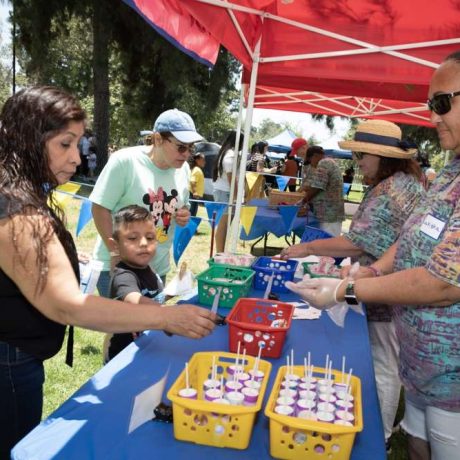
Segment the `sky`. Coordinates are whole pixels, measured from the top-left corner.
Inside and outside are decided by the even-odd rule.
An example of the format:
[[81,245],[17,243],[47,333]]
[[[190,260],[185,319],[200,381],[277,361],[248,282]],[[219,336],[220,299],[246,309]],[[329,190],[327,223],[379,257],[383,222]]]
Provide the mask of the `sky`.
[[[280,124],[288,123],[296,132],[301,132],[303,137],[307,138],[314,136],[318,143],[325,148],[338,148],[337,141],[343,139],[348,131],[350,124],[348,120],[343,120],[338,117],[335,118],[335,128],[334,133],[330,132],[323,122],[317,122],[313,120],[309,114],[296,112],[280,111],[269,109],[254,109],[252,126],[258,127],[264,119],[268,118],[274,122]],[[10,4],[2,2],[0,4],[0,21],[1,39],[2,43],[6,43],[10,41],[10,25],[7,20]]]

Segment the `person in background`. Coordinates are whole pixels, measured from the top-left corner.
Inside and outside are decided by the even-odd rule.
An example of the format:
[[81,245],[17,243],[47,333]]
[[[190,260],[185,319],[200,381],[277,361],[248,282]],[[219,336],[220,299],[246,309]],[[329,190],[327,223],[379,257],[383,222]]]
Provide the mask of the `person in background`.
[[308,147],[308,143],[306,139],[302,138],[295,138],[291,144],[291,154],[298,163],[299,167],[298,172],[298,177],[302,177],[301,170],[302,172],[302,167],[305,162],[306,154]]
[[[236,131],[232,130],[227,136],[220,149],[213,168],[213,177],[214,199],[216,202],[229,204],[230,200],[230,190],[232,179],[233,167],[234,161],[239,161],[239,157],[234,150],[236,143]],[[225,247],[229,214],[232,211],[227,207],[222,216],[217,227],[215,235],[216,248],[216,252],[225,252]],[[238,147],[242,151],[244,136],[241,132],[239,140]],[[236,197],[238,187],[238,183],[235,177],[233,202]]]
[[[340,147],[352,151],[353,157],[369,186],[358,209],[354,215],[348,233],[334,238],[317,240],[307,243],[302,243],[285,248],[280,255],[285,259],[314,255],[318,256],[351,257],[352,263],[358,262],[362,265],[372,265],[397,239],[403,225],[416,205],[426,195],[420,180],[423,174],[418,164],[413,158],[417,150],[401,148],[401,130],[396,124],[381,120],[369,120],[358,125],[354,140],[339,142]],[[369,334],[385,438],[388,450],[394,422],[399,403],[401,385],[398,373],[398,363],[399,347],[390,308],[386,305],[368,304],[366,308]],[[386,142],[393,141],[394,146],[382,144],[382,138]]]
[[344,174],[343,177],[343,182],[351,184],[353,182],[354,176],[354,169],[351,165],[350,167],[346,169]]
[[107,297],[109,293],[110,270],[118,261],[118,253],[109,250],[109,239],[113,233],[112,214],[127,205],[136,204],[143,206],[151,212],[157,229],[157,251],[150,265],[155,272],[159,274],[164,283],[170,268],[170,251],[172,246],[176,224],[182,226],[186,226],[190,218],[189,205],[189,193],[190,169],[187,161],[194,148],[194,143],[202,139],[201,135],[197,132],[192,118],[186,113],[173,108],[162,113],[155,121],[152,136],[152,145],[148,146],[143,145],[126,148],[112,154],[99,176],[88,200],[93,201],[92,212],[95,224],[99,234],[93,254],[93,258],[104,263],[97,285],[99,294]]
[[88,176],[89,178],[93,178],[96,176],[95,172],[97,165],[97,156],[95,151],[91,149],[90,148],[90,152],[88,156]]
[[332,158],[325,157],[324,150],[319,146],[311,146],[307,149],[306,156],[306,162],[310,163],[310,169],[308,175],[302,185],[302,191],[306,194],[302,201],[303,205],[308,205],[319,222],[321,229],[334,236],[339,236],[341,232],[341,226],[344,219],[343,180],[340,168]]
[[[151,268],[149,264],[155,253],[157,243],[155,226],[152,215],[146,208],[136,205],[132,205],[123,208],[116,212],[113,219],[113,236],[109,240],[111,249],[119,253],[120,261],[115,267],[112,274],[110,286],[110,298],[121,300],[134,304],[146,304],[156,308],[161,308],[163,284],[160,278]],[[107,334],[104,341],[104,355],[105,362],[112,359],[142,333],[140,331],[130,333],[123,333]]]
[[[204,337],[213,330],[216,317],[209,310],[190,305],[183,305],[159,309],[143,304],[136,305],[81,293],[79,283],[79,266],[77,252],[70,233],[66,229],[64,214],[52,192],[71,178],[80,162],[78,143],[84,132],[86,115],[74,97],[56,87],[38,86],[20,90],[6,101],[0,114],[0,381],[0,459],[10,459],[10,449],[41,421],[43,402],[44,362],[61,350],[67,324],[105,332],[125,332],[150,329],[158,329],[192,338]],[[67,363],[71,365],[73,330],[70,327],[67,348]]]
[[[202,200],[204,195],[204,185],[205,183],[203,170],[205,166],[206,162],[205,157],[202,153],[197,153],[192,156],[190,163],[191,173],[190,183],[189,185],[190,197],[195,200]],[[199,204],[199,203],[195,201],[191,201],[190,212],[192,216],[196,216]]]
[[[299,172],[300,168],[300,164],[291,150],[291,151],[286,154],[286,157],[281,171],[283,175],[291,177],[298,177]],[[287,187],[290,192],[295,192],[297,185],[297,180],[292,178],[287,182]]]
[[286,285],[319,309],[328,308],[338,301],[392,304],[397,337],[400,345],[399,374],[405,390],[405,413],[401,426],[408,434],[409,456],[411,460],[450,460],[458,457],[460,437],[460,350],[458,338],[460,333],[460,99],[460,50],[448,56],[434,72],[430,82],[428,105],[431,112],[431,121],[436,127],[442,149],[455,152],[454,159],[440,171],[428,190],[425,199],[421,199],[403,226],[398,241],[379,259],[369,267],[363,267],[352,277],[345,271],[343,280],[319,278]]

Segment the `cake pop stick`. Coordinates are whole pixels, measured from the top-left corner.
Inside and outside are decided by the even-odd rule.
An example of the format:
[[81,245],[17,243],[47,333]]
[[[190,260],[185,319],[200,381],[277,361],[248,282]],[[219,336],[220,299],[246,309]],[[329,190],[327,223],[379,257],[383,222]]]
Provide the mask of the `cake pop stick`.
[[259,366],[262,350],[263,348],[259,346],[258,354],[255,361],[254,367],[254,371],[257,372]]
[[185,365],[185,370],[186,386],[187,391],[189,388],[189,375],[188,362],[186,362]]
[[214,297],[211,310],[212,313],[217,314],[218,304],[219,306],[219,301],[222,289],[222,286],[218,286],[220,287],[217,287],[217,292],[215,296]]
[[327,373],[329,362],[329,354],[326,355],[325,371],[325,379],[327,379]]
[[216,380],[216,358],[214,354],[212,358],[212,363],[211,378],[213,381]]
[[241,369],[238,371],[241,373],[243,373],[245,369],[246,352],[246,348],[244,348],[243,353],[241,364]]
[[272,286],[275,273],[273,270],[271,275],[269,279],[268,280],[266,289],[264,295],[263,299],[268,299],[269,295],[271,291]]
[[352,372],[352,370],[354,369],[350,368],[347,378],[346,385],[346,392],[349,393],[351,389],[350,386],[350,384]]
[[345,375],[345,356],[342,356],[342,376],[341,381],[342,385],[344,383]]
[[294,351],[292,347],[291,350],[291,367],[290,374],[293,375],[294,373]]

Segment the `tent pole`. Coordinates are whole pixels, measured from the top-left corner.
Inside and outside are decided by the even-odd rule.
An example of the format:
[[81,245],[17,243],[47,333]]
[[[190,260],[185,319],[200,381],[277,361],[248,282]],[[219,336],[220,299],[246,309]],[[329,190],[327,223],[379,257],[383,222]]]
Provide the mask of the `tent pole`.
[[232,227],[232,231],[231,252],[236,252],[238,238],[238,234],[244,190],[246,169],[242,166],[246,164],[249,147],[249,136],[252,123],[252,119],[258,70],[261,42],[261,36],[256,44],[252,67],[246,114],[245,120],[243,149],[242,150],[238,182],[237,198],[235,207],[234,224]]
[[[232,174],[232,178],[230,186],[229,209],[229,216],[234,215],[233,204],[233,198],[235,189],[235,185],[237,174],[237,166],[243,164],[238,161],[239,152],[243,147],[239,145],[240,141],[240,137],[242,121],[242,115],[244,100],[244,87],[242,83],[241,85],[240,96],[239,111],[237,124],[235,145],[234,149],[235,155],[235,160],[233,164]],[[227,227],[225,245],[224,250],[227,251],[228,247],[231,247],[230,242],[232,234],[231,227],[233,220],[229,218],[227,221]]]

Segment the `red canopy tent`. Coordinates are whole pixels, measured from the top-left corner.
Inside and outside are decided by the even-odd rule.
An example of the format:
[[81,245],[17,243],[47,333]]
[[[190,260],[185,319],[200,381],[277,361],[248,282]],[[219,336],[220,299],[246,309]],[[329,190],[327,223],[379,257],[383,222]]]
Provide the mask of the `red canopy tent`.
[[[382,118],[392,122],[432,127],[430,116],[426,103],[391,100],[360,96],[341,95],[319,92],[295,90],[290,89],[257,85],[254,101],[254,108],[269,109],[314,113],[352,118]],[[249,87],[247,84],[245,98],[248,96]]]
[[[256,92],[256,85],[260,85],[257,93],[262,96],[263,88],[289,88],[283,105],[291,104],[293,91],[306,91],[325,98],[335,94],[335,103],[323,101],[321,111],[316,100],[308,104],[297,102],[302,111],[337,114],[344,112],[345,96],[350,106],[353,99],[355,109],[349,108],[353,115],[358,107],[378,101],[387,113],[380,111],[381,118],[397,120],[395,113],[388,113],[398,107],[410,110],[412,124],[427,124],[426,120],[416,117],[424,112],[422,104],[426,101],[431,74],[445,56],[460,48],[460,9],[457,2],[449,0],[419,0],[415,2],[403,0],[152,0],[123,0],[134,8],[162,34],[189,54],[209,64],[215,63],[219,45],[224,45],[245,67],[243,82],[249,83],[245,131],[249,132]],[[243,191],[239,189],[237,202],[241,204]],[[237,206],[235,222],[239,221],[240,211]],[[240,171],[240,183],[244,183],[244,171]],[[248,147],[246,138],[243,148],[243,157]]]

